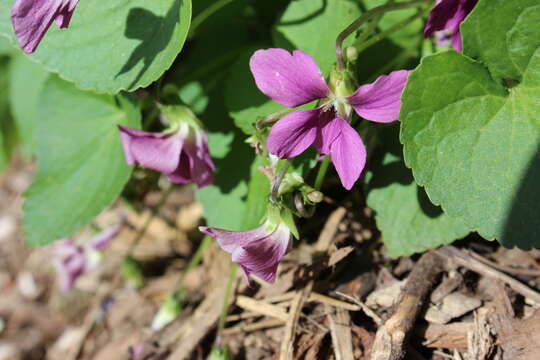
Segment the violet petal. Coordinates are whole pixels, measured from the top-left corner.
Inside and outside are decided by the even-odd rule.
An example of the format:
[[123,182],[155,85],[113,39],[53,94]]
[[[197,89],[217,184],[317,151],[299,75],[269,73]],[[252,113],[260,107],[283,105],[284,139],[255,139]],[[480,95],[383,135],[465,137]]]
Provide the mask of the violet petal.
[[197,185],[200,188],[212,184],[214,181],[213,173],[215,169],[214,165],[209,153],[207,135],[203,132],[196,133],[196,141],[193,143],[189,141],[185,142],[184,150],[189,159],[189,166],[191,178]]
[[121,225],[114,225],[100,232],[94,236],[89,240],[89,245],[92,249],[97,250],[102,250],[109,246],[111,242],[119,233],[121,229]]
[[166,134],[146,132],[139,130],[126,128],[119,125],[121,133],[121,138],[127,163],[129,164],[138,163],[143,166],[166,174],[174,172],[178,165],[182,149],[183,141],[182,137],[178,133],[172,134]]
[[460,0],[442,0],[432,9],[428,17],[424,31],[424,37],[427,38],[429,37],[436,31],[442,30],[447,28],[447,23],[452,20],[456,13],[460,4]]
[[382,76],[378,77],[374,83],[364,85],[358,88],[354,94],[347,98],[350,105],[352,105],[356,113],[367,120],[378,122],[386,123],[394,121],[398,119],[401,103],[400,98],[407,80],[409,71],[405,70],[398,70]]
[[290,237],[290,232],[285,225],[280,224],[272,233],[261,239],[251,242],[245,246],[239,247],[232,253],[232,261],[241,264],[247,275],[253,274],[265,281],[271,283],[275,281],[277,266],[287,251]]
[[53,262],[58,276],[61,290],[64,292],[71,290],[77,278],[85,272],[86,268],[86,256],[83,248],[75,244],[73,240],[66,240],[59,243],[55,246],[55,257]]
[[286,115],[273,125],[267,140],[268,151],[272,154],[276,155],[281,158],[292,158],[304,152],[316,139],[320,113],[320,109],[314,109],[310,110],[298,110]]
[[336,118],[341,129],[341,133],[334,141],[331,146],[330,155],[335,168],[345,189],[350,190],[359,177],[365,165],[366,159],[366,149],[358,133],[350,126],[348,122],[340,118]]
[[254,241],[257,241],[267,236],[271,232],[266,229],[266,224],[260,227],[252,230],[242,231],[231,231],[217,228],[207,227],[199,227],[199,231],[216,239],[222,249],[230,253],[234,252],[237,248],[245,246]]
[[341,128],[340,119],[336,117],[335,111],[327,111],[321,114],[318,130],[317,137],[314,143],[314,145],[320,153],[326,155],[330,154],[331,145],[334,141],[341,133]]
[[265,50],[257,50],[252,56],[250,60],[250,68],[255,80],[257,86],[259,90],[279,104],[288,107],[295,107],[327,96],[329,92],[328,87],[320,70],[314,59],[309,55],[296,49],[292,54],[283,49],[277,48],[272,48]]
[[78,0],[17,0],[11,10],[11,19],[16,36],[20,46],[25,53],[33,53],[55,19],[60,27],[67,27]]

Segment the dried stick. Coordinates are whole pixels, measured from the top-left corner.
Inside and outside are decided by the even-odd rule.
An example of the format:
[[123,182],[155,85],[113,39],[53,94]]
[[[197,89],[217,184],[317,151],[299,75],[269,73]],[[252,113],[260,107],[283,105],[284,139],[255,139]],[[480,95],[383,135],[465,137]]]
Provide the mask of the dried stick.
[[313,281],[310,281],[306,287],[296,293],[292,301],[291,306],[289,312],[289,317],[286,323],[284,333],[284,338],[281,347],[279,360],[289,360],[293,358],[293,346],[295,335],[296,329],[302,308],[304,303],[306,299],[309,295],[312,289]]
[[540,305],[540,294],[519,281],[507,275],[472,257],[466,253],[452,246],[446,246],[439,249],[437,252],[454,261],[460,265],[485,276],[499,280],[505,283],[513,290]]
[[405,355],[405,342],[408,334],[414,325],[417,316],[437,276],[443,269],[443,260],[435,252],[431,251],[422,256],[412,271],[402,292],[396,309],[392,316],[387,320],[385,324],[378,329],[372,349],[372,360],[396,360],[403,359]]
[[[335,309],[335,314],[333,310],[328,316],[328,321],[330,325],[332,341],[334,350],[335,360],[354,360],[353,348],[351,332],[349,311],[342,309]],[[326,309],[331,310],[328,304]]]

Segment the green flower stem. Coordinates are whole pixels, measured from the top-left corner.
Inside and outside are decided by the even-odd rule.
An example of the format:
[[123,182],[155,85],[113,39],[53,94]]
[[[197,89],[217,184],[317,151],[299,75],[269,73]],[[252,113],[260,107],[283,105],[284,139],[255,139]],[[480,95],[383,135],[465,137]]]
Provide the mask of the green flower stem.
[[368,40],[364,42],[359,41],[360,39],[357,40],[354,45],[357,49],[359,54],[371,46],[380,41],[388,37],[392,34],[402,29],[418,19],[422,17],[426,14],[429,9],[422,9],[424,10],[419,10],[416,14],[411,16],[388,29],[376,35]]
[[145,234],[149,226],[155,217],[161,207],[165,202],[172,192],[174,187],[171,183],[162,195],[158,202],[151,210],[151,212],[142,227],[139,231],[136,237],[130,246],[125,256],[130,256],[137,245]]
[[416,7],[427,2],[432,2],[432,0],[412,0],[414,1],[393,3],[382,5],[374,8],[365,13],[358,18],[340,33],[336,39],[336,49],[337,65],[340,70],[344,70],[345,66],[343,55],[343,41],[367,21],[376,16],[392,11]]
[[221,338],[221,334],[225,326],[226,322],[226,318],[228,314],[230,305],[233,287],[236,277],[238,268],[238,264],[231,262],[231,266],[229,272],[228,280],[226,286],[222,311],[219,319],[218,326],[216,341],[219,344]]
[[192,20],[191,25],[188,36],[188,39],[192,38],[196,30],[205,20],[225,6],[234,1],[235,0],[219,0],[214,3],[201,12]]
[[272,182],[271,193],[271,200],[274,204],[277,200],[278,195],[279,191],[279,188],[289,168],[290,164],[289,160],[285,160],[285,164],[283,166],[279,171],[274,178]]
[[[373,18],[370,22],[365,30],[360,33],[355,42],[356,43],[360,43],[364,42],[375,29],[379,23],[384,14],[385,13],[381,13]],[[396,0],[390,0],[386,3],[388,4],[392,3]]]
[[181,275],[181,281],[183,281],[187,274],[197,266],[201,261],[205,251],[206,251],[212,242],[213,239],[209,236],[204,236],[204,237],[195,253],[191,258],[185,269],[183,271]]
[[321,163],[319,167],[315,182],[314,189],[318,191],[321,189],[324,180],[331,160],[329,156],[325,156],[324,160]]

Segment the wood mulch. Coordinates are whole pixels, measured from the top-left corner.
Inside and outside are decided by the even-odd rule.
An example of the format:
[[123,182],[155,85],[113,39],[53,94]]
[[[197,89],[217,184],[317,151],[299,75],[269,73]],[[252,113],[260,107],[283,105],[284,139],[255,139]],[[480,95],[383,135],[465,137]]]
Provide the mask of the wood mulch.
[[[157,188],[139,194],[134,206],[119,201],[97,218],[94,225],[104,227],[127,215],[128,224],[105,252],[102,265],[81,277],[72,291],[63,294],[59,289],[51,259],[54,245],[31,249],[24,247],[20,225],[22,194],[31,179],[32,170],[16,162],[3,177],[0,189],[0,360],[37,359],[69,360],[82,359],[206,359],[214,343],[228,346],[232,359],[329,359],[344,360],[363,359],[384,360],[407,359],[464,359],[540,360],[540,252],[504,248],[473,235],[453,245],[409,257],[389,259],[373,223],[373,214],[357,199],[326,198],[313,218],[299,222],[302,239],[296,243],[280,266],[276,282],[272,285],[256,281],[255,288],[248,288],[239,274],[234,285],[234,292],[224,330],[216,337],[216,326],[223,307],[229,266],[229,257],[213,243],[205,252],[201,263],[183,277],[182,273],[203,238],[196,228],[203,222],[201,206],[195,202],[190,186],[175,188],[154,216],[150,209],[158,204],[164,190]],[[150,324],[163,299],[180,285],[188,292],[182,314],[168,326],[157,332],[151,330]],[[120,264],[128,251],[144,266],[145,286],[138,290],[132,289],[119,275]],[[142,237],[140,231],[148,224]]]

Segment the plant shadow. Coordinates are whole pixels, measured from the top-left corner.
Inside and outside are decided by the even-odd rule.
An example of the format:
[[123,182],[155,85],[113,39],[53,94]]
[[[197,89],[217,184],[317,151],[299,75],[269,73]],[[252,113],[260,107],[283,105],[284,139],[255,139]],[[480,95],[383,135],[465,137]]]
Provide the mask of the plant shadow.
[[516,246],[523,249],[540,248],[540,146],[531,159],[526,172],[523,177],[518,191],[514,194],[514,198],[509,210],[504,229],[503,235],[499,242],[504,246],[510,248]]
[[[380,140],[385,144],[384,151],[380,151],[374,155],[369,164],[373,174],[368,184],[370,190],[378,188],[383,188],[396,183],[403,185],[409,185],[415,182],[411,170],[405,166],[402,146],[399,142],[399,124],[394,123],[381,130],[379,134]],[[431,218],[436,218],[444,214],[441,208],[431,203],[428,196],[423,187],[417,186],[417,199],[421,209],[425,215]]]
[[149,68],[158,55],[167,47],[171,40],[175,29],[180,20],[179,15],[183,0],[176,0],[168,11],[164,17],[158,16],[144,8],[135,8],[131,9],[128,15],[125,33],[125,38],[140,40],[140,44],[135,48],[126,62],[115,76],[118,77],[131,71],[141,62],[144,64],[128,87],[128,89],[132,88],[141,78]]

